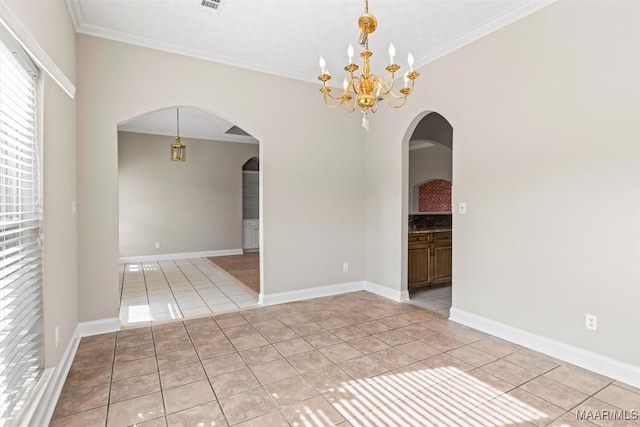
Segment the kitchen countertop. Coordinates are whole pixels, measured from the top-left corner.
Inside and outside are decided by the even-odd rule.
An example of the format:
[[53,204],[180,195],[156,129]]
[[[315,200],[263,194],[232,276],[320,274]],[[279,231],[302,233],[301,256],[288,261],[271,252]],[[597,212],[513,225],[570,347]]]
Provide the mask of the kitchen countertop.
[[408,234],[412,235],[415,234],[425,234],[437,232],[450,232],[453,230],[450,228],[442,227],[436,228],[417,229],[413,230],[410,229]]

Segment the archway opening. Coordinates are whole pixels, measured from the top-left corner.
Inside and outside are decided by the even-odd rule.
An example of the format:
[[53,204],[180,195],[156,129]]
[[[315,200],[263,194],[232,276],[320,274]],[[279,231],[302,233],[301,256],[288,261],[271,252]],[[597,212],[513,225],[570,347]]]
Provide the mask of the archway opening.
[[451,125],[443,116],[436,112],[430,112],[419,119],[410,135],[407,146],[407,198],[407,217],[406,276],[408,293],[411,301],[448,317],[451,304],[452,272],[452,208],[451,195],[453,175],[452,167],[453,129]]
[[[120,281],[120,318],[123,325],[141,325],[155,322],[222,312],[257,305],[259,289],[253,292],[234,274],[213,261],[243,253],[243,166],[258,162],[260,148],[258,140],[223,118],[197,107],[187,106],[174,106],[143,114],[118,125],[119,241]],[[184,161],[175,161],[171,147],[179,136],[188,153]],[[255,216],[260,218],[260,183],[255,189]]]

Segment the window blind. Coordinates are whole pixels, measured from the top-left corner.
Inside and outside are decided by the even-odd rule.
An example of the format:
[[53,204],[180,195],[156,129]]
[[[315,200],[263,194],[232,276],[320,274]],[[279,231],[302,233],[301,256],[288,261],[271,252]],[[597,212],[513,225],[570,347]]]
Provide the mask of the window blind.
[[0,271],[0,427],[12,426],[18,419],[43,371],[42,254],[40,235],[41,217],[39,149],[37,134],[37,98],[36,71],[25,54],[10,36],[0,31]]

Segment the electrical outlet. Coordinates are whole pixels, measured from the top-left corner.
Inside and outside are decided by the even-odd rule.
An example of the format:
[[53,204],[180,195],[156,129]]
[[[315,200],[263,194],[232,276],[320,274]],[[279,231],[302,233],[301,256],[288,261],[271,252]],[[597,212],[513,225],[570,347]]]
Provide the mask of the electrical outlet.
[[592,314],[586,314],[585,319],[585,327],[588,329],[593,330],[597,330],[597,316]]
[[155,247],[156,249],[160,248],[160,242],[155,242]]
[[343,263],[343,272],[345,273],[349,271],[349,264],[347,263]]

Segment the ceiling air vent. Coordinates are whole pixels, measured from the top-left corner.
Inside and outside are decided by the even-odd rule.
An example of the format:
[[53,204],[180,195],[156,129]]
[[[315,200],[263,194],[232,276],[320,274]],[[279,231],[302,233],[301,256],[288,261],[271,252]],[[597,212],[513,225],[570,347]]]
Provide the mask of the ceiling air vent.
[[201,6],[203,10],[213,13],[218,12],[220,11],[221,7],[222,0],[201,0]]

